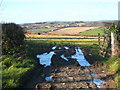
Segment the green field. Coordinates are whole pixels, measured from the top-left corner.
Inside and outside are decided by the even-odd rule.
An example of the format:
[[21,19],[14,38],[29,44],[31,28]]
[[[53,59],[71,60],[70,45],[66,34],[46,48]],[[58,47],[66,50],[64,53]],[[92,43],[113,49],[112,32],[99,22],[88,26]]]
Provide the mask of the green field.
[[99,32],[101,35],[105,35],[104,31],[105,27],[100,27],[102,28],[93,29],[83,32],[79,33],[79,35],[98,35]]
[[58,28],[43,28],[41,29],[34,29],[26,30],[26,32],[29,32],[40,33],[46,32],[57,29]]

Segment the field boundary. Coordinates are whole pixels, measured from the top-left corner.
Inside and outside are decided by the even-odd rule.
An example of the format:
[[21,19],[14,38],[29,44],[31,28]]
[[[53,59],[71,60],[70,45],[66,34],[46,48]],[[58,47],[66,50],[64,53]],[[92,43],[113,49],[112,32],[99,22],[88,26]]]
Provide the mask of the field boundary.
[[[59,36],[73,36],[86,37],[98,37],[98,35],[82,35],[70,34],[59,35],[53,34],[41,34],[43,35],[47,35],[50,36],[48,35]],[[37,37],[42,36],[37,33],[27,33],[24,35],[32,37],[30,36],[34,35],[33,36],[35,35],[36,37],[39,36]],[[100,37],[104,37],[104,35],[100,35]]]
[[103,35],[103,40],[102,42],[101,37],[99,33],[98,32],[98,37],[99,51],[99,55],[103,57],[109,57],[111,54],[111,36],[107,35]]

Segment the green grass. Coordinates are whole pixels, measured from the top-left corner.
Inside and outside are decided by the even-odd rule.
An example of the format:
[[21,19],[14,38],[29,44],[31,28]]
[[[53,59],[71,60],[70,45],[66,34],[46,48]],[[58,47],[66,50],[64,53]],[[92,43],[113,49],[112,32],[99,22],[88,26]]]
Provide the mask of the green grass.
[[109,69],[111,71],[116,71],[116,73],[114,77],[116,87],[119,88],[120,88],[120,64],[119,66],[120,62],[120,58],[114,57],[112,57],[108,59],[104,61],[103,60],[104,65],[109,66],[108,70]]
[[28,70],[32,69],[35,65],[35,61],[32,59],[25,59],[17,57],[4,55],[3,57],[2,55],[2,62],[0,62],[1,65],[2,63],[2,82],[3,88],[9,88],[7,87],[12,88],[14,88],[19,87],[21,83],[20,84],[21,80],[21,77],[22,79],[27,71],[28,73]]
[[105,27],[101,27],[103,28],[93,29],[79,33],[79,35],[98,35],[99,32],[101,35],[105,35],[104,31]]
[[58,28],[50,28],[46,29],[48,28],[45,28],[41,29],[34,29],[26,30],[26,32],[29,32],[40,33],[46,32],[57,29]]
[[111,57],[106,60],[101,61],[104,63],[104,64],[109,66],[109,70],[116,71],[120,71],[120,67],[119,62],[120,64],[120,58],[115,57]]
[[[30,79],[34,76],[31,76],[35,73],[34,72],[37,68],[36,68],[38,64],[38,62],[36,56],[39,52],[39,55],[41,52],[41,54],[45,52],[48,52],[52,47],[54,43],[53,44],[49,42],[45,41],[44,42],[42,41],[28,40],[24,41],[26,42],[26,47],[24,51],[21,55],[16,54],[14,55],[2,55],[2,57],[0,57],[1,60],[2,58],[2,61],[0,61],[0,65],[2,65],[2,85],[3,89],[8,88],[14,88],[23,87],[26,82],[27,81],[32,80]],[[34,69],[35,67],[36,69]],[[39,67],[38,69],[40,69]]]

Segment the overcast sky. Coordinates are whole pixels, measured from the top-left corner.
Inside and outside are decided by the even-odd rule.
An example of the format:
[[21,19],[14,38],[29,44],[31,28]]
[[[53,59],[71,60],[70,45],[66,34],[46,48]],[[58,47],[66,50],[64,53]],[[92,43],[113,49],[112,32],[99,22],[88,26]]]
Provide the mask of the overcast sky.
[[3,0],[2,6],[1,6],[3,10],[2,9],[0,14],[1,16],[1,21],[4,22],[14,22],[19,24],[22,23],[32,23],[36,22],[51,21],[89,21],[106,20],[117,20],[118,18],[118,1],[120,0]]

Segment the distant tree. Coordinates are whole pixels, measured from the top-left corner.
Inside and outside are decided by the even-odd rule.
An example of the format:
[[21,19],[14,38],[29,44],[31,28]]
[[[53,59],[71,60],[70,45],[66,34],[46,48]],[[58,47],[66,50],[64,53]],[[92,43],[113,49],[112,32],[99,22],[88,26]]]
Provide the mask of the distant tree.
[[17,53],[20,49],[21,48],[23,47],[24,43],[24,39],[25,37],[23,29],[18,25],[13,23],[4,23],[6,24],[2,24],[2,48],[3,54],[12,54]]

